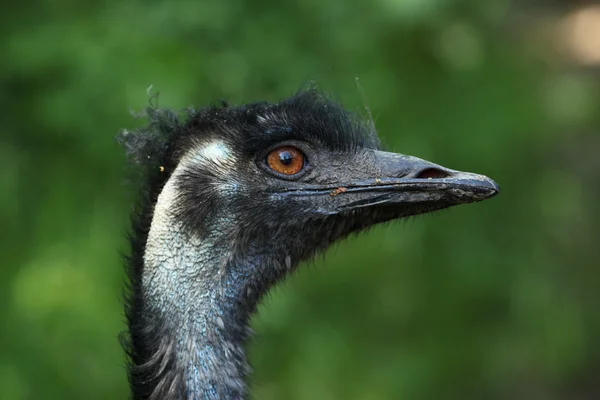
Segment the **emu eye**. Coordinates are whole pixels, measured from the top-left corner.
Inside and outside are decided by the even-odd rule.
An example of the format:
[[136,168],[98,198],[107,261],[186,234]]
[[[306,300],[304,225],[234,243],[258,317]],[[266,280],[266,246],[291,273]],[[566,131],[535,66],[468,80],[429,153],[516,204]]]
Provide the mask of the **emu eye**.
[[301,171],[305,165],[304,154],[298,149],[291,146],[282,146],[271,151],[267,156],[266,160],[269,167],[276,172],[287,175],[293,175]]

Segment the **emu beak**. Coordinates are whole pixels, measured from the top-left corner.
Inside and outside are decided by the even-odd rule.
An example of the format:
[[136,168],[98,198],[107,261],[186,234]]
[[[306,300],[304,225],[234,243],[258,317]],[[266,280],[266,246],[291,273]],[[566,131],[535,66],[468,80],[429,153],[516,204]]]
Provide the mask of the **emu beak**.
[[491,179],[486,176],[473,173],[452,170],[416,157],[382,151],[368,150],[365,157],[360,157],[356,160],[357,164],[349,168],[342,166],[338,176],[347,176],[334,183],[322,185],[307,184],[288,188],[274,195],[285,198],[312,199],[317,213],[328,215],[343,213],[360,209],[367,210],[378,210],[383,212],[381,220],[393,219],[438,210],[456,205],[480,201],[490,198],[499,193],[499,186]]
[[431,210],[484,200],[492,197],[499,193],[499,186],[491,179],[483,175],[449,169],[416,157],[381,151],[373,151],[373,164],[374,170],[379,171],[379,176],[361,180],[353,181],[346,187],[340,189],[340,194],[363,194],[357,197],[348,195],[348,201],[342,201],[339,210],[345,210],[366,207],[382,204],[398,204],[431,206]]

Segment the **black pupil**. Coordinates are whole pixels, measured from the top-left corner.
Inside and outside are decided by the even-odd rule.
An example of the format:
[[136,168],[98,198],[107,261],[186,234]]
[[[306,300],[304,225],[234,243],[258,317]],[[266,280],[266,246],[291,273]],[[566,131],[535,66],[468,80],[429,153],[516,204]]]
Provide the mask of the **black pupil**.
[[293,160],[293,158],[289,151],[281,151],[279,154],[279,158],[282,164],[286,165],[286,166],[291,164]]

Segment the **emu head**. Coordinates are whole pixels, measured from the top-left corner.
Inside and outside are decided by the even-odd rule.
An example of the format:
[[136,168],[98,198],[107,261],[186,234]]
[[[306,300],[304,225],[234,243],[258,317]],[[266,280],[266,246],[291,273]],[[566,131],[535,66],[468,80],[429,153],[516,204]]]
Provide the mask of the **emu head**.
[[190,111],[184,122],[171,112],[152,108],[148,110],[150,126],[131,132],[124,132],[120,138],[133,160],[146,166],[141,206],[135,213],[129,273],[131,288],[126,305],[130,341],[125,344],[131,360],[130,378],[134,399],[206,398],[243,398],[246,391],[243,379],[249,371],[242,346],[249,333],[247,322],[262,294],[297,265],[345,236],[378,223],[488,198],[498,193],[498,186],[485,176],[451,170],[414,157],[381,151],[373,125],[361,121],[314,90],[309,90],[277,104],[257,103],[235,108],[224,106]]
[[154,110],[151,128],[123,136],[126,145],[137,160],[149,163],[154,180],[153,196],[169,196],[169,214],[191,235],[199,241],[207,240],[223,249],[224,263],[253,256],[261,266],[253,280],[258,292],[262,292],[297,264],[349,234],[382,222],[485,199],[498,194],[499,186],[486,176],[452,170],[415,157],[382,151],[372,124],[362,121],[316,91],[310,90],[276,104],[258,103],[236,108],[221,106],[190,112],[186,121],[181,122],[167,113]]

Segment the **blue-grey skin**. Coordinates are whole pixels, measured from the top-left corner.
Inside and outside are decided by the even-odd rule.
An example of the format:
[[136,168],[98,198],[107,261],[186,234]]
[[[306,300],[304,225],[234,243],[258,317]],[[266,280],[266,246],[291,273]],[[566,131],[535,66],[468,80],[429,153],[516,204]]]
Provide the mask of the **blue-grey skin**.
[[[197,155],[194,159],[184,158],[165,186],[157,201],[144,257],[145,266],[143,278],[143,286],[148,298],[148,306],[158,315],[164,315],[171,326],[176,326],[177,335],[173,349],[177,364],[184,374],[185,392],[180,394],[182,399],[204,399],[233,398],[244,391],[243,382],[238,378],[247,372],[248,366],[241,364],[244,358],[242,344],[229,340],[222,332],[226,329],[224,320],[236,324],[236,302],[237,291],[253,267],[250,262],[243,266],[231,265],[228,261],[230,249],[222,245],[216,245],[220,231],[210,232],[201,239],[187,230],[172,211],[176,207],[177,195],[176,181],[189,162],[208,163],[227,159],[223,157],[203,158]],[[214,224],[228,224],[225,219]],[[241,330],[247,330],[240,321]]]

